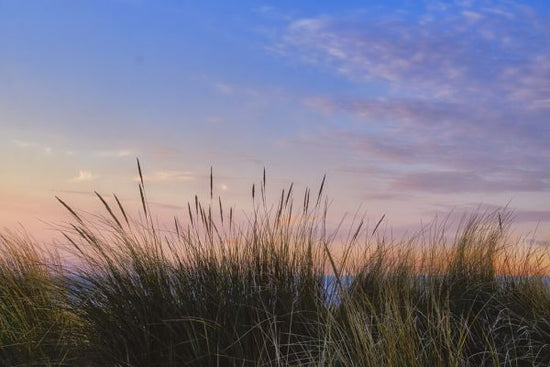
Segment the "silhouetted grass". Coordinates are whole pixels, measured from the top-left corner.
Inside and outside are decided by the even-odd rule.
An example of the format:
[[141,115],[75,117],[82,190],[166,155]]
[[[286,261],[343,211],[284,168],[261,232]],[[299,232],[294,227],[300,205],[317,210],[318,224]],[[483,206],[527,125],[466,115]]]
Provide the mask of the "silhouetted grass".
[[[0,365],[149,366],[548,366],[550,362],[550,291],[543,278],[549,248],[535,247],[525,251],[507,237],[510,220],[504,213],[476,214],[464,222],[453,241],[447,240],[442,226],[432,228],[429,235],[406,242],[389,242],[379,231],[380,221],[372,231],[360,221],[341,244],[326,227],[327,206],[323,194],[323,183],[317,192],[306,191],[297,209],[292,186],[283,191],[278,201],[271,206],[265,196],[265,174],[259,186],[252,189],[254,207],[245,223],[235,223],[232,208],[224,208],[220,198],[215,198],[210,177],[210,198],[202,202],[197,198],[189,204],[185,219],[176,219],[170,231],[157,226],[148,204],[140,167],[139,191],[142,202],[142,218],[131,218],[116,196],[111,199],[97,195],[106,215],[101,217],[84,214],[60,199],[73,219],[71,225],[62,229],[75,262],[70,271],[62,269],[59,258],[40,252],[30,239],[10,234],[1,235],[0,288]],[[333,288],[327,289],[327,274],[331,274]]]
[[28,366],[71,365],[76,361],[76,349],[85,343],[85,339],[80,321],[74,314],[68,296],[58,259],[52,254],[48,254],[38,247],[31,238],[23,233],[5,232],[0,237],[0,366]]

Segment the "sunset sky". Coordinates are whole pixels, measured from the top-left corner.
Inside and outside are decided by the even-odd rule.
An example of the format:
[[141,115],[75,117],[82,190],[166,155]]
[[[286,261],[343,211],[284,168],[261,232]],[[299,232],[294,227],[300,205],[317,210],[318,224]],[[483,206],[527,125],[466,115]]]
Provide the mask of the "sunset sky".
[[535,232],[538,240],[550,240],[550,2],[504,1],[284,1],[42,0],[0,0],[0,227],[14,228],[19,222],[41,239],[53,234],[48,223],[69,220],[54,196],[92,212],[102,209],[92,192],[117,193],[128,206],[138,206],[135,157],[141,159],[150,199],[159,216],[177,215],[195,193],[208,197],[208,175],[213,165],[216,192],[230,205],[248,208],[251,184],[259,181],[266,166],[269,187],[274,192],[294,182],[301,191],[308,185],[317,188],[325,172],[333,219],[360,209],[374,223],[385,213],[388,225],[398,233],[413,229],[439,215],[508,205],[515,210],[515,228],[521,233]]

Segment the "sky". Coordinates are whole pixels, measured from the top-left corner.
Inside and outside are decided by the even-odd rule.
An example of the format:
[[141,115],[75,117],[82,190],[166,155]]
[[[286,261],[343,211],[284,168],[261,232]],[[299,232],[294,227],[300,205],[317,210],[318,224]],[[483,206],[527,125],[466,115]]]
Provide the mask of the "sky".
[[215,194],[238,208],[250,207],[250,185],[260,181],[264,166],[274,202],[278,191],[293,182],[298,189],[317,188],[326,173],[332,224],[346,213],[363,212],[374,224],[382,215],[394,233],[407,233],[438,216],[509,206],[514,212],[514,229],[541,241],[550,240],[550,5],[547,1],[292,1],[46,0],[0,0],[0,228],[23,226],[41,240],[56,235],[52,224],[70,220],[55,195],[83,210],[94,212],[102,208],[92,191],[108,195],[115,192],[127,206],[139,207],[135,158],[141,159],[150,203],[161,219],[185,213],[183,209],[194,194],[208,198],[210,166],[214,172]]

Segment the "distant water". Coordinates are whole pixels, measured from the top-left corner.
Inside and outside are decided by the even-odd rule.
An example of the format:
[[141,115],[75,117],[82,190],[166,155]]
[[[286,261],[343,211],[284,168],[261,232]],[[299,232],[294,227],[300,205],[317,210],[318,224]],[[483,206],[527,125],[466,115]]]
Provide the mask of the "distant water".
[[[326,275],[323,279],[323,286],[326,291],[326,299],[328,303],[333,304],[338,304],[341,298],[341,294],[340,286],[336,280],[336,276],[332,275]],[[353,282],[354,276],[342,276],[340,282],[342,288],[347,289],[350,287]],[[550,276],[545,276],[541,278],[543,282],[550,290]],[[522,279],[519,276],[515,279],[520,280]],[[503,282],[507,279],[511,278],[503,278]],[[420,276],[421,278],[426,279],[424,276]]]
[[339,304],[341,297],[340,286],[347,290],[353,282],[354,276],[343,276],[339,279],[341,284],[342,285],[338,284],[336,276],[332,275],[327,275],[323,277],[323,286],[326,292],[326,301],[330,304]]
[[[323,286],[326,292],[326,301],[330,304],[338,304],[341,299],[341,295],[340,284],[338,284],[336,277],[333,275],[327,275],[322,278]],[[341,287],[345,290],[349,288],[353,284],[354,276],[342,276],[340,279]],[[546,285],[550,290],[550,276],[546,276],[541,279]],[[84,285],[90,285],[86,280],[82,279],[78,279],[79,282]],[[77,279],[76,277],[72,277],[73,281]],[[516,279],[520,280],[521,276]],[[425,279],[422,275],[421,277]]]

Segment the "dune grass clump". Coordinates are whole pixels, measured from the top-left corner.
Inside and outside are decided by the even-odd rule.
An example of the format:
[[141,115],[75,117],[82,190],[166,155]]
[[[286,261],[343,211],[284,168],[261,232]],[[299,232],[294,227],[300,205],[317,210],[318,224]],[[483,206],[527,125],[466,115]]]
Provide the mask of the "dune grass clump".
[[59,259],[52,254],[48,254],[42,249],[28,236],[22,233],[3,232],[0,236],[0,366],[59,366],[72,365],[77,356],[73,352],[83,340],[80,328],[80,322],[72,312]]
[[[379,243],[375,251],[361,257],[362,264],[333,321],[341,342],[338,348],[346,365],[381,366],[546,366],[550,364],[550,342],[548,310],[550,291],[540,276],[515,276],[515,269],[526,264],[536,254],[541,258],[548,257],[548,249],[542,248],[521,259],[515,257],[514,268],[497,268],[499,263],[511,265],[507,259],[514,255],[514,247],[507,242],[507,229],[499,212],[483,215],[473,215],[463,226],[450,246],[439,242],[418,255],[418,246],[403,244],[392,248]],[[540,270],[542,264],[530,271]]]
[[378,231],[382,218],[371,231],[360,220],[345,239],[326,228],[327,203],[323,194],[324,179],[318,192],[307,189],[297,208],[292,184],[272,206],[267,202],[265,175],[260,185],[252,188],[253,208],[244,222],[235,223],[233,209],[223,207],[221,198],[214,198],[211,175],[209,199],[189,203],[184,219],[175,218],[172,227],[165,230],[157,224],[149,207],[142,177],[139,186],[142,207],[139,219],[131,217],[117,197],[96,196],[105,210],[103,217],[82,213],[59,198],[71,215],[71,224],[62,228],[74,264],[63,271],[60,259],[46,255],[21,237],[5,234],[0,239],[2,254],[0,261],[1,291],[0,365],[115,366],[516,366],[550,366],[550,290],[546,281],[549,247],[521,247],[508,236],[510,219],[504,212],[473,215],[462,224],[453,240],[447,237],[444,226],[434,226],[428,235],[401,242],[390,241]]
[[[71,233],[66,234],[80,265],[72,277],[71,297],[80,316],[89,323],[90,337],[95,348],[91,356],[99,363],[134,366],[225,365],[245,366],[315,364],[322,348],[324,315],[328,311],[322,300],[326,298],[323,286],[325,254],[317,216],[320,201],[309,211],[305,206],[299,216],[292,213],[291,190],[281,198],[277,208],[270,210],[258,204],[245,227],[234,224],[232,209],[224,211],[220,200],[216,201],[215,214],[211,204],[205,206],[197,200],[188,206],[188,224],[183,226],[176,218],[173,231],[162,231],[154,226],[141,181],[140,185],[144,217],[142,221],[132,221],[116,197],[112,208],[103,197],[97,195],[110,215],[97,223],[83,217],[63,202],[75,218]],[[261,198],[253,198],[265,203],[265,182],[260,186]]]

